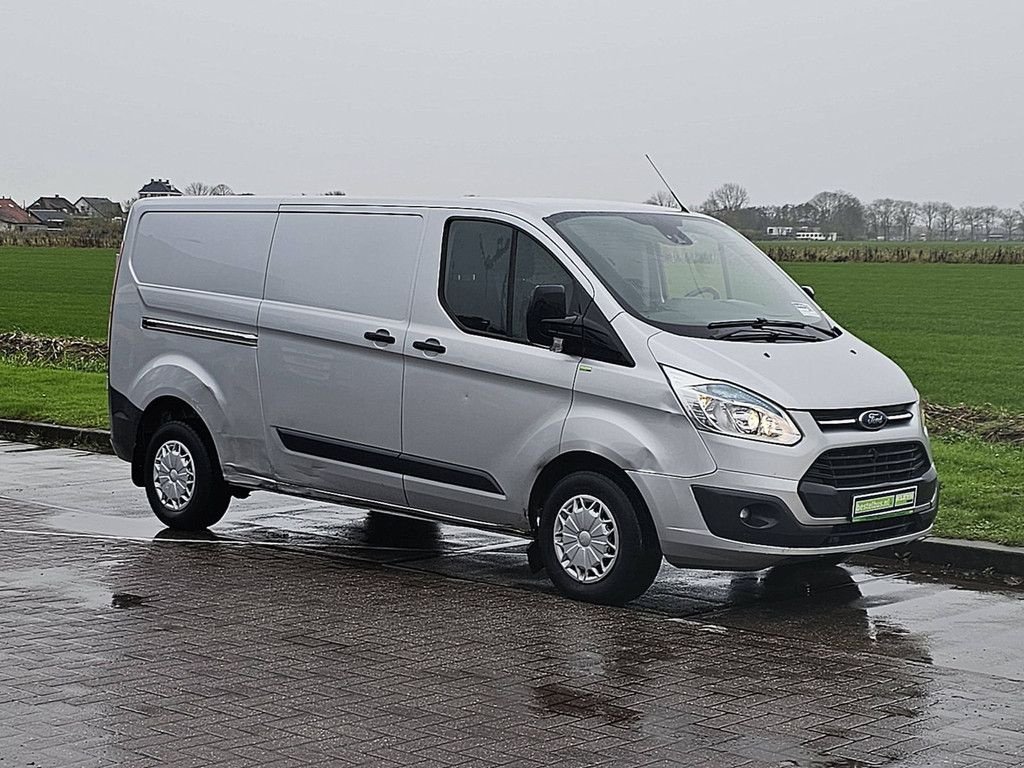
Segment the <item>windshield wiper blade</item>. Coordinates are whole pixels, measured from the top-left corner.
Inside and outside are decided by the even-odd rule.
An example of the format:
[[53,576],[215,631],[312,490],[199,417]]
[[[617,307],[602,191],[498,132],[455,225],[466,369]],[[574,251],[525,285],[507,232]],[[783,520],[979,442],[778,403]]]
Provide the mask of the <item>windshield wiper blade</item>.
[[801,328],[813,327],[810,324],[798,321],[776,320],[769,320],[765,318],[748,319],[725,321],[716,321],[707,324],[707,328],[712,329],[718,328],[743,327],[759,328],[764,327]]
[[785,327],[777,328],[738,327],[724,333],[710,337],[715,340],[753,341],[760,340],[772,342],[781,341],[823,341],[822,337],[790,330]]
[[[725,321],[717,321],[706,324],[708,329],[730,328],[747,329],[753,331],[773,329],[810,329],[823,334],[827,337],[834,338],[841,334],[838,328],[823,328],[817,325],[800,321],[780,320],[771,320],[764,318]],[[715,336],[711,338],[726,338],[723,336]]]

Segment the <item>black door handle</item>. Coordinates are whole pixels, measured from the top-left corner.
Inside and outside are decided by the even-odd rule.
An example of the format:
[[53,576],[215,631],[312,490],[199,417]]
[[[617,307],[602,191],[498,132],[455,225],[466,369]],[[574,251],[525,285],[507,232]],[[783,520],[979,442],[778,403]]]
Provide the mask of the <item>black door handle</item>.
[[424,341],[414,341],[412,345],[414,349],[427,352],[431,352],[439,354],[444,354],[446,351],[446,347],[440,344],[437,339],[428,339]]
[[379,329],[375,332],[368,332],[364,333],[364,339],[374,342],[386,344],[394,344],[397,340],[385,329]]

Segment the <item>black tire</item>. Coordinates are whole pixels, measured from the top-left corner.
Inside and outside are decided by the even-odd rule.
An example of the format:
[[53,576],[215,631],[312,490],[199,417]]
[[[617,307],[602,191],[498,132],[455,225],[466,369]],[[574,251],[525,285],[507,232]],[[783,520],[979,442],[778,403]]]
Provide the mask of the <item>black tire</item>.
[[[641,596],[654,582],[661,564],[662,557],[656,531],[647,511],[639,501],[635,502],[615,481],[602,474],[589,471],[580,471],[568,475],[555,484],[544,503],[538,533],[538,543],[542,561],[550,579],[559,591],[570,598],[588,602],[619,605]],[[590,496],[600,501],[611,515],[616,533],[616,556],[604,575],[593,581],[585,582],[570,574],[560,562],[555,539],[555,524],[560,510],[565,503],[577,496]]]
[[[184,422],[172,421],[160,426],[153,435],[147,448],[144,469],[144,484],[149,502],[156,516],[168,527],[179,530],[196,531],[203,530],[219,521],[225,512],[231,499],[230,489],[224,480],[214,451],[193,427]],[[181,451],[174,443],[184,447],[191,462],[194,479],[191,495],[180,508],[175,509],[174,500],[165,492],[163,500],[155,482],[155,462],[159,451],[165,446]],[[170,492],[177,492],[175,488],[169,487]]]

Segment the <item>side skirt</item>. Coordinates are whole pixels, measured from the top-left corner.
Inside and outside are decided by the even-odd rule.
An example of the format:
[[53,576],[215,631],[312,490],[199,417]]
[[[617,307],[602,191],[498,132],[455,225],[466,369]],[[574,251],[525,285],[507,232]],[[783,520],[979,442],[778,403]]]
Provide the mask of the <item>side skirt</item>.
[[332,492],[297,486],[254,475],[237,473],[226,478],[230,485],[249,490],[263,490],[300,498],[321,501],[421,520],[443,523],[482,530],[507,534],[525,538],[533,538],[529,530],[487,523],[417,508],[374,501]]

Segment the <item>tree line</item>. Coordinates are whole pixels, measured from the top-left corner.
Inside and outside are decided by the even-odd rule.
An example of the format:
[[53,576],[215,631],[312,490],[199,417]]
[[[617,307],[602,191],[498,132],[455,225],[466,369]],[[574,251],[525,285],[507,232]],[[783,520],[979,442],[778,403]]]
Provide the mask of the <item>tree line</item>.
[[[852,194],[841,190],[820,192],[804,203],[776,205],[751,205],[747,190],[739,184],[730,182],[717,187],[696,210],[718,218],[754,238],[763,239],[769,227],[791,227],[796,231],[836,232],[841,240],[883,239],[908,241],[922,237],[928,240],[976,240],[1024,238],[1024,201],[1016,208],[1000,208],[996,206],[970,206],[956,207],[947,202],[937,201],[918,202],[881,197],[866,204]],[[673,197],[664,191],[658,191],[647,198],[646,203],[678,208]]]

